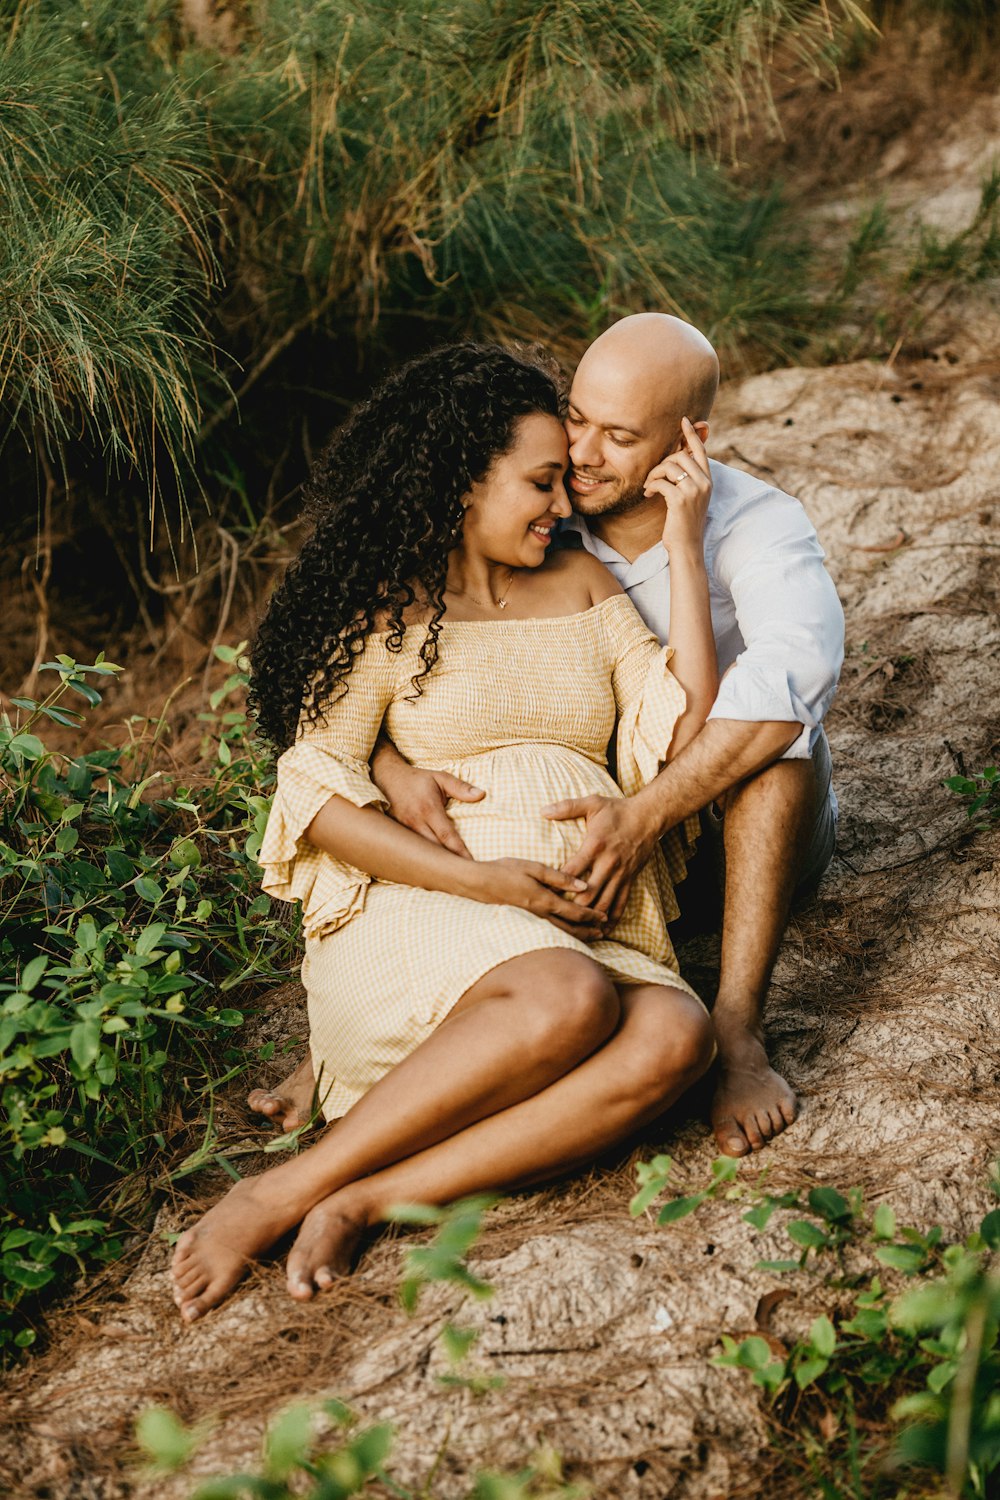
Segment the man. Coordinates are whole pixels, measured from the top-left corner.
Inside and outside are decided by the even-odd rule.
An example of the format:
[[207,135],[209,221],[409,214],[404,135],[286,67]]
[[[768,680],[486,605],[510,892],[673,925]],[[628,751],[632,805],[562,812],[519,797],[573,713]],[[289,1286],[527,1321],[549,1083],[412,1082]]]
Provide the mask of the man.
[[[552,818],[586,818],[586,836],[564,873],[589,881],[580,901],[608,912],[612,924],[623,909],[633,877],[663,835],[701,812],[708,836],[720,825],[725,865],[720,983],[713,1014],[720,1053],[711,1115],[719,1149],[736,1157],[760,1148],[796,1118],[795,1094],[768,1062],[761,1025],[764,1000],[794,893],[815,885],[832,856],[837,815],[823,718],[834,692],[843,656],[843,615],[815,533],[798,501],[730,466],[709,462],[713,489],[704,533],[714,628],[723,681],[711,715],[699,735],[643,791],[626,800],[591,797],[563,802],[547,810]],[[671,485],[685,481],[704,460],[682,433],[682,418],[689,417],[702,444],[720,377],[717,356],[706,338],[683,321],[663,314],[639,314],[617,322],[588,348],[573,379],[566,424],[570,445],[569,487],[576,512],[566,529],[613,572],[655,634],[665,641],[669,626],[669,562],[660,537]],[[374,773],[400,822],[465,853],[444,808],[449,797],[476,800],[482,793],[448,776],[407,767],[387,744],[375,756]],[[252,1106],[292,1127],[304,1114],[287,1085],[279,1095],[250,1096]]]

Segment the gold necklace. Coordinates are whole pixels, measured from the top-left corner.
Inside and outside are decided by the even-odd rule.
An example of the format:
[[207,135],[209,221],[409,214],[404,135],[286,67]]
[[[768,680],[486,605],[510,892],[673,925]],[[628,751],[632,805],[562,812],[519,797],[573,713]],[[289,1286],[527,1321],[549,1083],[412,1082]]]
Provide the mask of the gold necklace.
[[[491,604],[502,610],[506,608],[515,577],[515,570],[511,568],[507,586],[502,596],[495,600],[491,598]],[[480,599],[465,590],[459,590],[451,589],[452,593],[469,599],[481,608],[487,607]]]

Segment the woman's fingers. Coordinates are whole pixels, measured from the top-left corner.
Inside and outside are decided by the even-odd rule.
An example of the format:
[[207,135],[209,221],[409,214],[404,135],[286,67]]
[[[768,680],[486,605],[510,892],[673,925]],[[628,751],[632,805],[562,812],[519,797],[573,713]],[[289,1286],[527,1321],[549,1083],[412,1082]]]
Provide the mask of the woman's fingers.
[[587,881],[578,877],[568,876],[566,870],[559,870],[539,864],[531,863],[528,867],[528,873],[536,880],[561,894],[569,890],[583,892],[587,887]]

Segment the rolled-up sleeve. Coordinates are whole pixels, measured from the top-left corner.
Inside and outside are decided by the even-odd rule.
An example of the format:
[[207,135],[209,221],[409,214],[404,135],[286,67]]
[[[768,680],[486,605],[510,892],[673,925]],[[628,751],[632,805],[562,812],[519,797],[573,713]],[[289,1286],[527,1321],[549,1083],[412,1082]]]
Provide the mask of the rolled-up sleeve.
[[722,682],[709,719],[798,722],[803,729],[782,758],[809,758],[836,688],[844,654],[844,615],[835,587],[825,567],[822,546],[800,503],[778,491],[764,490],[741,508],[718,543],[714,564],[715,574],[732,594],[739,629],[745,645]]

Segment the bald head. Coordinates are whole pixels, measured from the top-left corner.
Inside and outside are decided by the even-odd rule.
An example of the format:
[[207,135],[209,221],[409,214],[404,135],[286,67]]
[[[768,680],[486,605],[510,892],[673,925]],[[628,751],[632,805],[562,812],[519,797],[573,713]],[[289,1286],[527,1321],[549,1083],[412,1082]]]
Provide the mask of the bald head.
[[610,518],[636,511],[662,512],[663,497],[645,495],[646,475],[668,455],[686,446],[681,419],[691,419],[703,443],[708,435],[707,423],[719,382],[719,361],[710,343],[698,330],[676,317],[646,312],[621,319],[592,343],[582,358],[574,376],[566,420],[572,470],[569,481],[575,507],[588,516]]
[[687,416],[693,421],[708,420],[719,384],[719,360],[711,344],[699,330],[675,316],[659,313],[640,313],[620,319],[590,345],[578,366],[577,377],[589,386],[598,383],[611,396],[641,409],[644,420],[669,420]]

